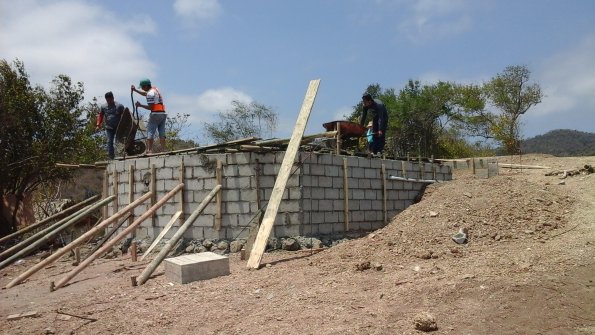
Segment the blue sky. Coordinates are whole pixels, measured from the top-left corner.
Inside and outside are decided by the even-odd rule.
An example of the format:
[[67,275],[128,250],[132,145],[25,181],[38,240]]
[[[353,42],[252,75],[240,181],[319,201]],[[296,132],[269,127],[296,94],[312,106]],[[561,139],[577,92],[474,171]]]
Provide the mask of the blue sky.
[[0,57],[9,61],[19,58],[24,62],[33,83],[46,86],[59,73],[85,84],[87,101],[97,96],[103,103],[103,94],[110,89],[119,101],[130,107],[130,85],[148,76],[163,94],[169,114],[189,113],[191,126],[184,135],[206,145],[202,135],[203,121],[215,121],[217,112],[231,109],[231,101],[257,102],[270,106],[279,113],[280,119],[276,137],[290,137],[310,79],[322,79],[306,132],[312,134],[323,131],[322,123],[338,119],[349,113],[369,84],[378,83],[384,88],[402,89],[410,78],[430,84],[439,80],[480,84],[501,72],[509,65],[526,65],[532,73],[532,80],[540,85],[545,95],[542,103],[532,109],[523,118],[523,137],[531,137],[554,129],[565,128],[595,132],[595,1],[589,0],[280,0],[223,1],[219,0],[131,1],[23,0],[0,0]]

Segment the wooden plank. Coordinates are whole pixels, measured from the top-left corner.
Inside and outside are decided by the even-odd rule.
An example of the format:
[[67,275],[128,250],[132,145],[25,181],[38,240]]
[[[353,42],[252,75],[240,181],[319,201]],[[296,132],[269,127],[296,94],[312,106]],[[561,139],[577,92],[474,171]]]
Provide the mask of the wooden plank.
[[337,132],[336,137],[336,155],[340,155],[341,154],[342,138],[340,123],[341,122],[337,122],[336,125]]
[[119,207],[118,196],[118,186],[119,180],[118,176],[119,176],[117,171],[113,171],[113,195],[117,196],[116,197],[113,203],[113,209],[112,214],[117,212]]
[[[276,139],[256,141],[255,140],[254,145],[260,146],[264,146],[287,145],[291,139],[287,138],[285,139]],[[337,136],[337,131],[331,131],[322,133],[305,136],[303,136],[301,140],[302,143],[308,141],[312,140],[316,138],[333,138]]]
[[[220,231],[222,226],[222,192],[217,192],[216,197],[216,210],[215,217],[214,228],[216,231]],[[218,159],[216,163],[216,177],[217,183],[218,185],[222,185],[222,179],[223,181],[222,172],[222,161]]]
[[345,156],[343,159],[343,171],[344,205],[344,229],[346,232],[349,231],[349,196],[348,173],[348,168],[347,159]]
[[140,260],[142,261],[148,255],[149,255],[154,248],[161,240],[180,217],[183,211],[179,211],[174,214],[170,220],[162,230],[155,240],[154,240],[150,246],[143,254],[143,255]]
[[273,226],[283,194],[300,145],[301,140],[307,124],[320,82],[318,78],[317,80],[311,80],[307,91],[290,141],[277,177],[275,183],[274,187],[255,242],[250,255],[247,266],[255,269],[259,268],[262,257],[265,250],[267,241]]
[[[151,206],[155,205],[157,197],[156,192],[156,168],[155,164],[151,164],[150,173],[151,173],[150,178],[150,191],[152,195],[151,200]],[[154,227],[156,226],[156,215],[153,213],[151,217],[151,226]]]
[[[129,191],[128,198],[128,204],[131,204],[134,200],[134,193],[135,189],[134,185],[134,168],[136,167],[133,164],[129,165],[129,182],[128,193]],[[130,210],[130,215],[128,219],[128,226],[129,226],[133,223],[134,219],[134,210]],[[136,230],[134,230],[131,235],[132,238],[136,237]]]
[[381,173],[383,192],[383,217],[385,226],[388,222],[387,203],[387,189],[386,185],[387,181],[386,169],[385,164],[381,164]]
[[[109,174],[107,170],[107,169],[104,171],[103,182],[102,197],[100,198],[107,198],[109,194],[109,187],[108,182]],[[108,217],[108,211],[107,206],[106,206],[102,208],[102,217]]]
[[[184,159],[183,155],[180,162],[179,173],[179,183],[184,184],[185,182],[185,168]],[[184,217],[185,195],[184,189],[180,192],[179,210],[181,213],[180,217],[183,221]]]
[[499,163],[499,167],[515,169],[540,169],[550,169],[552,168],[547,166],[529,165],[515,164]]

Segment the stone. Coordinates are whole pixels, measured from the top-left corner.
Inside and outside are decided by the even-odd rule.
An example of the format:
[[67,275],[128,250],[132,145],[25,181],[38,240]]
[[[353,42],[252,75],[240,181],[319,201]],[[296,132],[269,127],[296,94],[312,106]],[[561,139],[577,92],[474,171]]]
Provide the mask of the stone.
[[295,251],[300,250],[300,245],[296,239],[292,238],[287,238],[282,240],[282,249],[284,250],[291,251]]
[[231,253],[236,253],[240,251],[244,246],[244,242],[240,240],[235,240],[231,242],[229,247]]
[[437,217],[438,215],[438,213],[434,211],[430,211],[429,214],[430,217]]
[[426,332],[434,331],[438,329],[434,316],[426,312],[423,312],[415,316],[414,321],[415,329]]

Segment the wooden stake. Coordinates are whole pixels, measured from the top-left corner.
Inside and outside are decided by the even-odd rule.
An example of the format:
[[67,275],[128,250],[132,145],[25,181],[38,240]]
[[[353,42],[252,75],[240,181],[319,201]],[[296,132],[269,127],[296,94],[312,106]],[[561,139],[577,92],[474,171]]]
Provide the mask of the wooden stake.
[[112,206],[113,206],[113,210],[112,213],[116,213],[117,212],[119,207],[118,198],[118,184],[119,182],[118,177],[118,173],[117,171],[113,171],[113,195],[116,196],[116,197]]
[[136,262],[137,260],[137,243],[138,242],[135,241],[131,242],[130,251],[131,256],[131,260],[132,262]]
[[473,158],[471,158],[472,162],[472,174],[474,175],[476,174],[476,170],[475,159]]
[[385,164],[382,164],[381,167],[382,186],[383,188],[383,217],[385,226],[388,222],[387,203],[387,189],[386,185],[387,181],[386,170]]
[[[134,165],[131,164],[129,167],[129,185],[128,189],[129,193],[128,202],[129,204],[133,202],[134,198],[135,187],[134,186]],[[128,226],[129,226],[133,223],[134,219],[134,210],[130,210],[130,215],[128,219]],[[133,238],[136,236],[136,230],[134,230],[131,234]]]
[[405,161],[401,161],[402,175],[403,178],[408,178],[406,167],[406,163]]
[[79,249],[78,247],[74,249],[75,259],[75,263],[74,261],[73,265],[76,266],[80,263],[80,247]]
[[348,173],[348,168],[347,159],[345,156],[343,159],[343,171],[344,205],[344,229],[346,232],[349,231],[349,196]]
[[[215,230],[219,231],[221,230],[222,222],[222,196],[221,192],[218,192],[216,196],[216,209],[214,227]],[[218,159],[216,163],[216,177],[217,183],[218,185],[222,185],[222,161]]]
[[[107,170],[107,168],[104,172],[103,185],[103,193],[102,198],[107,198],[109,194],[109,186],[108,184],[109,174]],[[104,207],[102,210],[103,215],[101,216],[105,218],[109,217],[108,215],[108,211],[107,207]]]
[[[150,191],[152,195],[151,202],[151,206],[154,206],[156,202],[157,197],[156,196],[156,168],[155,164],[152,164],[151,167],[150,171],[151,175],[150,187]],[[153,214],[151,217],[152,227],[155,227],[157,224],[156,216]]]
[[[180,195],[179,200],[180,198],[179,205],[180,217],[183,221],[184,217],[185,196],[184,188],[180,193]],[[184,184],[185,182],[185,167],[183,155],[180,161],[179,174],[179,183]]]
[[250,268],[258,269],[265,249],[268,238],[272,229],[286,185],[291,172],[300,144],[316,95],[320,82],[319,78],[318,80],[311,80],[290,141],[277,177],[275,183],[262,223],[259,229],[258,235],[250,255],[247,266]]

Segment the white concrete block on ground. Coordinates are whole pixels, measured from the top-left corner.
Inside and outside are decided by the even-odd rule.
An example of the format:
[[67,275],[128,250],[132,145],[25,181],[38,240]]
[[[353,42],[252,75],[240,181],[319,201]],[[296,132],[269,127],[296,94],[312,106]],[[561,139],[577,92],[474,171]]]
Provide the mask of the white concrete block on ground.
[[210,252],[204,252],[165,259],[165,273],[167,278],[172,281],[178,283],[183,284],[195,281],[209,279],[230,274],[229,263],[228,257],[223,256]]

